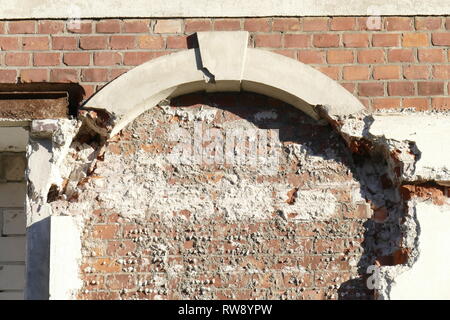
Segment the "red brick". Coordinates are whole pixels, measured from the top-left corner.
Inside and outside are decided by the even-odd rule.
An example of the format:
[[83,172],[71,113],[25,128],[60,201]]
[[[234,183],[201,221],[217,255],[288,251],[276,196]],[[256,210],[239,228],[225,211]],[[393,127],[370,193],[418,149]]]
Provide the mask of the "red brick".
[[84,52],[75,52],[73,53],[64,53],[63,61],[65,65],[72,66],[86,66],[90,65],[90,53]]
[[93,230],[92,238],[101,239],[112,239],[116,237],[118,233],[119,227],[118,225],[96,225],[92,228]]
[[421,95],[440,95],[444,94],[444,82],[418,82],[418,94]]
[[33,34],[36,32],[36,28],[35,21],[29,21],[23,20],[25,21],[12,21],[8,23],[8,33],[11,34]]
[[48,37],[41,37],[35,36],[37,37],[26,37],[22,38],[22,42],[23,50],[31,50],[35,51],[40,50],[49,50],[49,41]]
[[175,20],[171,19],[169,20],[157,20],[155,25],[154,28],[154,32],[157,33],[178,33],[182,32],[182,21],[180,20]]
[[6,23],[1,21],[0,22],[0,34],[5,34],[6,32]]
[[372,37],[372,46],[377,47],[394,47],[399,46],[400,42],[400,34],[385,34],[379,33],[381,34],[373,34]]
[[272,52],[283,55],[290,58],[297,59],[297,52],[294,50],[275,50]]
[[55,50],[73,50],[77,49],[77,38],[75,37],[57,36],[59,37],[52,37],[52,49]]
[[281,34],[259,34],[255,35],[255,43],[256,47],[268,47],[277,48],[281,47]]
[[168,37],[167,38],[167,48],[170,49],[187,49],[188,47],[187,36],[170,36]]
[[135,280],[133,276],[134,275],[124,274],[117,274],[113,275],[108,275],[106,281],[106,285],[108,289],[113,290],[132,289],[136,287]]
[[273,31],[284,31],[282,32],[291,31],[300,31],[301,29],[301,22],[299,18],[274,18],[273,21]]
[[119,68],[115,68],[110,70],[110,73],[108,81],[110,81],[116,78],[129,71],[131,69],[127,68],[123,68],[117,69]]
[[388,95],[391,96],[410,96],[414,95],[415,91],[414,84],[413,82],[408,82],[404,81],[406,82],[389,82],[388,85]]
[[29,66],[30,64],[31,58],[31,54],[29,53],[22,53],[16,52],[18,53],[6,53],[5,60],[5,64],[8,66]]
[[363,17],[357,18],[357,30],[363,30],[361,31],[372,30],[370,31],[377,30],[381,30],[382,28],[382,18],[378,16],[370,16],[368,17]]
[[152,59],[162,55],[165,53],[163,52],[126,52],[124,55],[124,65],[139,65]]
[[375,109],[397,109],[401,107],[401,99],[399,98],[374,98],[372,102],[372,107]]
[[450,28],[450,17],[447,17],[445,21],[445,27],[448,31]]
[[19,48],[19,39],[16,37],[12,37],[0,36],[0,49],[4,51],[14,50],[18,50]]
[[214,22],[214,30],[219,31],[236,31],[241,29],[240,24],[240,20],[238,19],[216,19]]
[[54,34],[63,33],[64,31],[64,22],[60,21],[46,20],[48,21],[43,20],[45,21],[39,21],[38,26],[38,33],[43,34]]
[[83,98],[86,99],[92,96],[95,92],[95,86],[93,85],[82,84],[83,92]]
[[418,50],[418,58],[419,62],[444,62],[445,60],[444,49],[434,48],[427,49],[423,48],[419,49]]
[[381,63],[385,62],[385,55],[384,50],[380,49],[371,49],[369,50],[364,50],[358,51],[358,61],[359,63],[368,64]]
[[84,34],[92,33],[93,28],[92,27],[92,22],[85,22],[77,20],[73,20],[75,21],[68,21],[66,24],[67,31],[71,33]]
[[33,56],[33,62],[34,66],[56,66],[60,64],[60,54],[58,53],[34,53]]
[[20,76],[21,82],[27,83],[34,82],[48,82],[49,80],[49,73],[48,69],[24,69],[20,70]]
[[345,66],[343,69],[343,79],[346,80],[368,80],[369,78],[370,70],[369,72],[369,67],[365,66]]
[[122,59],[120,53],[114,52],[95,52],[94,55],[94,65],[103,66],[105,66],[120,65]]
[[0,83],[15,83],[17,74],[16,70],[1,70],[0,68]]
[[324,48],[331,47],[337,47],[339,46],[339,42],[340,40],[339,35],[335,34],[315,34],[313,37],[313,45],[316,47]]
[[285,34],[284,37],[284,47],[289,48],[305,48],[310,47],[311,40],[311,36],[309,35],[295,34]]
[[368,34],[362,33],[358,34],[344,34],[343,37],[343,43],[345,47],[368,47],[369,45],[369,38]]
[[356,19],[353,17],[333,17],[331,20],[331,30],[336,31],[338,31],[355,30],[356,26]]
[[446,80],[450,79],[450,65],[434,65],[433,68],[433,75],[434,79],[441,79]]
[[355,83],[351,82],[349,83],[340,83],[346,90],[353,94],[355,93],[356,85]]
[[415,26],[416,30],[436,30],[441,28],[442,20],[442,18],[438,17],[415,17]]
[[83,36],[81,37],[80,38],[80,49],[91,50],[106,49],[108,46],[108,37],[106,36]]
[[358,86],[358,92],[360,96],[383,96],[384,94],[384,84],[379,82],[368,82],[366,83],[359,83]]
[[427,66],[413,65],[409,65],[411,66],[405,66],[403,71],[405,79],[428,79],[430,74],[429,67]]
[[110,43],[111,50],[112,49],[132,49],[136,47],[136,37],[134,36],[128,36],[119,35],[115,36],[111,36]]
[[399,79],[401,74],[401,68],[400,66],[392,65],[383,65],[381,66],[374,66],[373,71],[373,77],[375,80],[392,79]]
[[412,18],[408,17],[386,17],[385,20],[385,26],[387,31],[406,31],[413,30],[413,22]]
[[123,32],[126,33],[148,33],[150,29],[149,27],[150,25],[150,21],[146,19],[140,19],[138,20],[124,20],[123,23]]
[[429,46],[428,35],[425,33],[406,33],[404,34],[403,35],[403,41],[402,43],[404,47],[420,47]]
[[390,49],[388,52],[388,61],[391,62],[414,62],[415,58],[413,49]]
[[267,32],[271,31],[271,20],[267,18],[248,18],[244,20],[244,30],[252,32]]
[[74,83],[78,82],[78,75],[77,70],[73,69],[52,69],[50,75],[50,81],[53,82],[59,82],[70,83],[70,82]]
[[321,64],[325,63],[326,60],[325,51],[313,50],[302,50],[298,52],[298,60],[304,63],[309,64]]
[[120,28],[120,20],[114,19],[113,20],[109,19],[108,20],[104,20],[96,22],[96,32],[99,33],[118,33],[121,31]]
[[304,18],[303,21],[303,31],[327,31],[328,29],[328,25],[329,19],[327,18]]
[[428,110],[429,108],[429,102],[427,98],[403,98],[402,101],[402,107],[405,108],[414,108],[418,111],[424,110]]
[[185,22],[185,32],[190,32],[207,31],[211,31],[212,29],[212,23],[210,19],[186,19]]
[[144,49],[164,49],[165,46],[163,37],[159,36],[149,35],[143,35],[138,37],[138,44],[139,48]]
[[[89,68],[91,69],[83,69],[82,72],[81,77],[82,81],[89,82],[103,82],[108,81],[108,69],[95,69]],[[103,229],[108,230],[111,228],[116,227],[118,227],[113,225],[109,225],[107,226],[101,226],[103,231]]]
[[354,56],[353,51],[349,50],[328,50],[327,53],[327,62],[331,64],[332,64],[353,63],[354,59]]
[[340,68],[336,66],[332,66],[332,67],[327,66],[325,67],[318,67],[317,70],[318,70],[326,75],[330,78],[334,80],[339,80],[340,78]]
[[442,46],[450,46],[450,32],[445,32],[447,33],[433,33],[432,36],[432,43],[433,45]]
[[431,104],[433,109],[444,110],[449,110],[450,108],[450,98],[446,97],[439,97],[435,98],[432,98],[432,100]]

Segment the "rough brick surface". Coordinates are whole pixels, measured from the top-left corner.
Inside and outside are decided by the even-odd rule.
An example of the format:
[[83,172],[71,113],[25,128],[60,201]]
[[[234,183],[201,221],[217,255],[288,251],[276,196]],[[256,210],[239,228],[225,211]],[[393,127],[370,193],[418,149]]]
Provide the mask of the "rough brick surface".
[[[121,133],[119,138],[107,143],[104,159],[96,164],[97,183],[88,182],[78,196],[79,206],[88,201],[91,207],[83,234],[83,259],[80,269],[84,285],[78,296],[82,299],[308,299],[371,298],[371,292],[365,289],[363,279],[356,266],[363,255],[370,261],[369,249],[363,249],[364,225],[372,212],[365,202],[354,195],[361,187],[361,181],[353,159],[340,137],[328,126],[320,125],[300,111],[279,101],[254,94],[193,94],[175,99],[168,106],[156,107],[141,115]],[[188,141],[176,139],[177,131],[192,138],[199,134],[207,137],[210,129],[215,137],[224,136],[224,141],[239,130],[243,130],[239,136],[258,132],[257,137],[267,137],[267,142],[254,149],[248,146],[245,139],[235,145],[236,154],[245,155],[234,162],[220,161],[215,158],[220,147],[210,144],[212,140],[203,140],[201,156],[196,159]],[[174,163],[173,154],[194,156],[183,158],[191,164]],[[124,178],[133,189],[115,188]],[[132,172],[123,168],[137,168]],[[325,200],[328,208],[322,208]],[[264,146],[270,146],[270,153]]]

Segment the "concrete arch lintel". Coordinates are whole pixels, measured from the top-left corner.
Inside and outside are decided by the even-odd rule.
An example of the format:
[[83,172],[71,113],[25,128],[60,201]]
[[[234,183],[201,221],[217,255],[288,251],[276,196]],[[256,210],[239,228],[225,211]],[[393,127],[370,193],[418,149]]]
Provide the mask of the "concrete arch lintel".
[[140,65],[113,81],[95,95],[84,105],[84,109],[102,109],[112,116],[109,123],[108,135],[114,135],[143,112],[151,108],[163,99],[199,91],[215,92],[220,91],[248,91],[262,94],[282,100],[296,107],[315,119],[319,117],[314,107],[320,104],[325,107],[329,115],[347,115],[361,112],[365,108],[359,100],[336,82],[313,68],[293,59],[261,49],[248,48],[248,32],[238,31],[236,32],[200,32],[196,34],[199,47],[163,56]]

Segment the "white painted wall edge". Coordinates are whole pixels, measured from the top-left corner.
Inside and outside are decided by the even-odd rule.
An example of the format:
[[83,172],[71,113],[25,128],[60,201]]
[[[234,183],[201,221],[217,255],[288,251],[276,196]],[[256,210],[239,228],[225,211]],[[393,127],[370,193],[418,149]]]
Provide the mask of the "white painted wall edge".
[[249,0],[245,1],[239,0],[133,0],[131,5],[129,1],[119,0],[19,0],[14,1],[8,0],[0,0],[0,19],[10,19],[81,18],[104,18],[121,17],[125,18],[150,17],[251,17],[278,16],[352,16],[407,15],[445,15],[450,14],[450,0],[398,0],[394,1],[388,0]]

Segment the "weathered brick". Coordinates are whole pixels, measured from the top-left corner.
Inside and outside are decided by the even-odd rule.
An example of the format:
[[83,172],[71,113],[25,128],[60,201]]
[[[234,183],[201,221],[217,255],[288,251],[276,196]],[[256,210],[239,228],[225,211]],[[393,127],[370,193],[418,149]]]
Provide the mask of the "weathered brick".
[[90,65],[90,55],[92,54],[85,52],[75,52],[71,53],[64,53],[63,62],[65,65],[70,66],[86,66]]
[[105,66],[120,65],[122,60],[120,53],[114,52],[95,52],[94,55],[94,65],[103,66]]
[[338,47],[340,39],[339,35],[333,34],[315,34],[313,37],[313,44],[315,47],[324,48],[334,47]]
[[406,66],[403,68],[403,72],[405,79],[428,79],[430,74],[429,68],[428,66],[412,65],[408,65],[410,66]]
[[419,62],[445,62],[445,54],[444,49],[436,48],[422,48],[418,49],[418,58]]
[[114,19],[107,19],[109,20],[104,20],[96,22],[96,32],[99,33],[119,33],[121,30],[120,20]]
[[385,20],[385,26],[387,31],[406,31],[413,30],[413,19],[409,17],[386,17]]
[[64,31],[64,26],[65,28],[64,22],[58,21],[49,20],[45,21],[39,21],[38,26],[38,33],[43,34],[54,34],[63,33]]
[[21,53],[18,52],[14,53],[6,53],[5,58],[5,64],[8,66],[29,66],[31,63],[31,54],[29,53]]
[[384,84],[379,82],[369,82],[365,83],[359,83],[358,86],[358,91],[359,95],[364,96],[383,96],[384,94]]
[[185,32],[192,32],[207,31],[211,31],[212,29],[212,23],[210,19],[186,19],[185,22]]
[[16,37],[12,37],[0,36],[0,49],[4,51],[13,50],[18,50],[19,48],[19,39]]
[[404,47],[421,47],[428,46],[429,44],[428,35],[425,33],[407,33],[403,34],[403,41],[402,43]]
[[372,46],[377,47],[395,47],[400,45],[400,41],[401,35],[399,34],[386,34],[380,33],[378,34],[373,34],[372,37]]
[[415,17],[415,26],[416,30],[436,30],[441,28],[442,20],[442,18],[438,17],[421,17],[417,16],[419,17]]
[[180,33],[182,30],[182,21],[180,20],[157,20],[155,25],[154,28],[154,32],[157,33]]
[[149,27],[151,22],[147,19],[140,19],[138,20],[124,20],[123,23],[123,32],[126,33],[148,33],[150,29]]
[[284,31],[282,32],[291,31],[300,31],[301,29],[301,22],[299,18],[274,18],[273,21],[273,31]]
[[20,75],[21,82],[27,83],[34,82],[48,82],[49,80],[49,70],[47,69],[22,69],[21,68],[19,77]]
[[362,33],[358,33],[360,34],[344,34],[343,37],[343,43],[345,47],[368,47],[369,45],[369,38],[368,34]]
[[56,37],[52,37],[52,49],[55,50],[73,50],[77,49],[77,38],[75,37],[58,36]]
[[327,31],[328,29],[329,18],[303,18],[303,31]]
[[34,21],[30,21],[25,20],[21,21],[14,21],[8,22],[8,33],[11,34],[34,34],[36,31],[36,22]]
[[432,100],[431,105],[433,109],[440,110],[449,110],[450,108],[450,98],[446,97],[435,97],[437,98],[432,98]]
[[391,62],[414,62],[415,60],[414,50],[412,49],[390,49],[388,52],[388,61]]
[[83,69],[81,75],[81,77],[82,81],[89,82],[103,82],[108,80],[108,69],[101,69],[97,68],[93,69],[92,68],[88,69]]
[[54,82],[75,83],[78,82],[78,74],[77,70],[73,69],[52,69],[50,75],[50,82]]
[[310,35],[296,34],[285,34],[284,37],[284,47],[289,48],[306,48],[311,46],[311,37]]
[[433,78],[436,79],[441,79],[446,80],[450,79],[450,65],[434,65],[433,68]]
[[92,22],[80,21],[79,20],[71,21],[69,20],[66,24],[66,28],[68,32],[72,33],[83,34],[87,34],[92,33],[93,29],[92,24]]
[[403,98],[402,101],[402,107],[405,108],[415,108],[417,112],[418,111],[424,110],[428,110],[430,104],[427,98]]
[[33,65],[36,66],[56,66],[60,64],[60,54],[58,53],[34,53],[33,56]]
[[333,17],[331,20],[331,27],[330,29],[334,31],[340,31],[355,30],[356,26],[356,19],[353,17]]
[[385,65],[381,66],[374,66],[373,71],[373,77],[375,80],[392,79],[399,79],[401,74],[401,67],[396,65]]
[[112,49],[132,49],[136,47],[136,37],[134,36],[128,36],[119,35],[115,36],[111,36],[110,43],[111,50]]
[[272,27],[270,18],[248,18],[244,20],[244,30],[252,32],[270,32]]
[[433,82],[427,81],[429,82],[418,82],[418,94],[421,95],[427,95],[425,96],[432,95],[440,95],[444,94],[444,82],[439,82],[435,81]]
[[15,83],[17,74],[16,70],[0,70],[0,83]]
[[81,36],[79,42],[80,40],[79,45],[81,49],[90,50],[107,49],[108,45],[108,37],[106,36]]
[[370,71],[369,67],[365,66],[345,66],[343,69],[343,79],[346,80],[367,80],[369,79]]
[[412,82],[400,81],[402,82],[389,82],[388,85],[388,95],[393,96],[410,96],[414,95],[415,91],[414,83]]
[[450,46],[450,32],[446,32],[448,33],[433,33],[432,36],[432,44],[438,46]]
[[23,50],[37,51],[40,50],[49,50],[49,41],[48,37],[37,36],[35,37],[26,37],[22,38],[22,46]]
[[302,50],[298,52],[298,60],[304,63],[318,64],[322,64],[325,63],[326,59],[326,53],[325,51],[317,50]]
[[349,50],[328,50],[327,53],[327,62],[331,64],[335,64],[352,63],[354,62],[354,56],[353,51]]
[[214,22],[214,30],[217,31],[236,31],[241,29],[241,23],[239,19],[215,19]]
[[374,98],[372,102],[372,107],[375,109],[396,109],[401,108],[401,99],[399,98]]
[[282,36],[279,34],[258,34],[256,35],[255,36],[255,45],[258,47],[268,47],[277,48],[281,47]]
[[383,63],[385,62],[385,55],[384,50],[380,49],[372,49],[368,50],[362,50],[358,51],[358,63],[368,64]]

